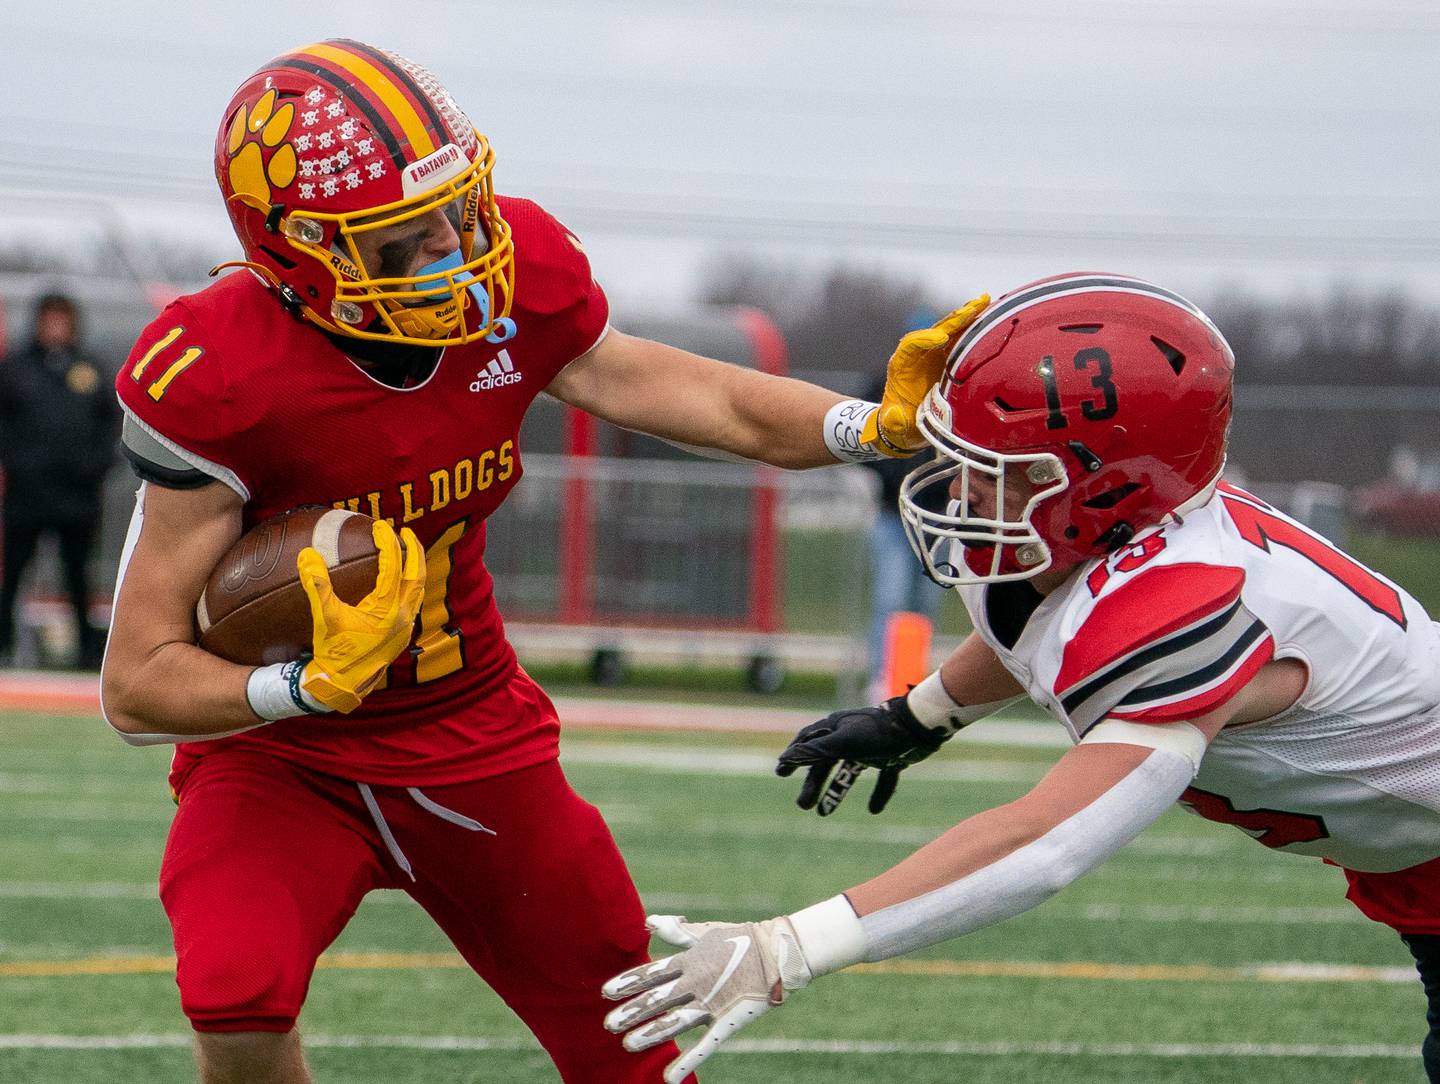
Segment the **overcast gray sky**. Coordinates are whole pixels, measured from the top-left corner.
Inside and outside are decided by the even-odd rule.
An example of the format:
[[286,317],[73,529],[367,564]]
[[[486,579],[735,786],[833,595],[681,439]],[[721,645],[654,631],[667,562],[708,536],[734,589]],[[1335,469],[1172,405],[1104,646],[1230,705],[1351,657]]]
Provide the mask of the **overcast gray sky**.
[[800,263],[878,263],[951,298],[1081,266],[1149,275],[1202,298],[1225,286],[1310,295],[1344,280],[1368,289],[1392,285],[1440,301],[1440,5],[1431,0],[1017,0],[713,0],[705,3],[581,0],[470,3],[453,0],[207,3],[172,0],[5,2],[0,25],[0,186],[115,193],[133,221],[173,220],[174,231],[224,228],[208,160],[220,112],[236,84],[273,54],[327,36],[354,36],[408,55],[436,72],[496,147],[498,189],[538,199],[580,234],[614,299],[635,306],[674,303],[690,293],[706,258],[726,247]]

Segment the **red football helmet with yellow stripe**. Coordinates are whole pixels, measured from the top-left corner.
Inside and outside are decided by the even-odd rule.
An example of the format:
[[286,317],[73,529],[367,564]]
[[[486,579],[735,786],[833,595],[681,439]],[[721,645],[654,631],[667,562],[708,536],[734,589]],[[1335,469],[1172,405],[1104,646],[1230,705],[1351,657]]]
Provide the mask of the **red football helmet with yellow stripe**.
[[[248,265],[274,286],[287,307],[326,330],[358,338],[426,345],[467,342],[490,335],[510,310],[513,290],[513,255],[510,232],[497,207],[491,180],[494,157],[488,143],[428,70],[389,52],[343,38],[305,46],[276,58],[243,82],[226,108],[214,150],[216,176]],[[383,266],[366,266],[364,234],[391,229],[437,211],[445,213],[459,238],[459,248],[446,258],[398,275]]]

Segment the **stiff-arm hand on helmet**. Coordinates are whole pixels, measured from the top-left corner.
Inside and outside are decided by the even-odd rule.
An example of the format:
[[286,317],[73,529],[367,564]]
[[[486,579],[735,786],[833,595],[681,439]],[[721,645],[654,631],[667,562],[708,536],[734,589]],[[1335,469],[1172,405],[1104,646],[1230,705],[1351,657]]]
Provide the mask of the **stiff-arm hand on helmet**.
[[302,549],[297,560],[301,583],[309,599],[313,623],[313,656],[305,665],[298,682],[303,690],[326,709],[346,713],[354,711],[379,681],[389,664],[409,644],[423,599],[425,576],[425,554],[412,530],[404,527],[399,536],[383,519],[373,525],[373,538],[379,554],[376,587],[354,607],[336,598],[323,556],[313,548]]
[[989,294],[982,294],[944,317],[931,327],[910,332],[901,339],[890,359],[880,407],[869,418],[861,435],[861,443],[891,457],[909,456],[926,447],[926,442],[916,426],[917,413],[924,398],[941,377],[951,351],[963,333],[990,304]]

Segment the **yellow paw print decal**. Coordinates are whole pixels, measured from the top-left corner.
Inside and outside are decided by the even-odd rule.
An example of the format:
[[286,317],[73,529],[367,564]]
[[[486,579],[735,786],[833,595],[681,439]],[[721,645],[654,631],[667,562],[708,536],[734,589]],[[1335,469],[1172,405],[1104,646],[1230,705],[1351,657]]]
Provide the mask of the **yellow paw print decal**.
[[272,187],[286,189],[294,180],[298,170],[296,150],[292,145],[284,142],[295,114],[294,104],[286,103],[276,110],[277,92],[271,88],[250,107],[241,106],[231,125],[227,144],[230,157],[228,169],[231,189],[237,195],[252,197],[267,206],[272,203]]

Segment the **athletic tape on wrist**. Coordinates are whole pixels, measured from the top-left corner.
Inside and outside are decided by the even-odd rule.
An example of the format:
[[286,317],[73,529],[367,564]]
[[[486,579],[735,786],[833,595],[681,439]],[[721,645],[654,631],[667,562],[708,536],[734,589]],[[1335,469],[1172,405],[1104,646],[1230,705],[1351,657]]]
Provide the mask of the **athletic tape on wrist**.
[[973,705],[960,705],[953,700],[945,688],[938,670],[929,675],[910,690],[906,698],[907,705],[920,723],[928,728],[942,728],[948,733],[953,733],[975,721],[999,710],[1019,697]]
[[861,441],[861,434],[870,416],[879,408],[879,404],[853,399],[836,403],[826,414],[823,425],[823,435],[826,446],[834,457],[841,462],[874,462],[888,457]]
[[788,916],[796,941],[814,978],[837,971],[863,960],[865,953],[865,937],[861,922],[847,898],[840,894]]
[[305,691],[300,685],[305,663],[303,659],[256,668],[247,679],[246,694],[251,708],[260,718],[270,722],[307,714],[323,714],[328,710]]

